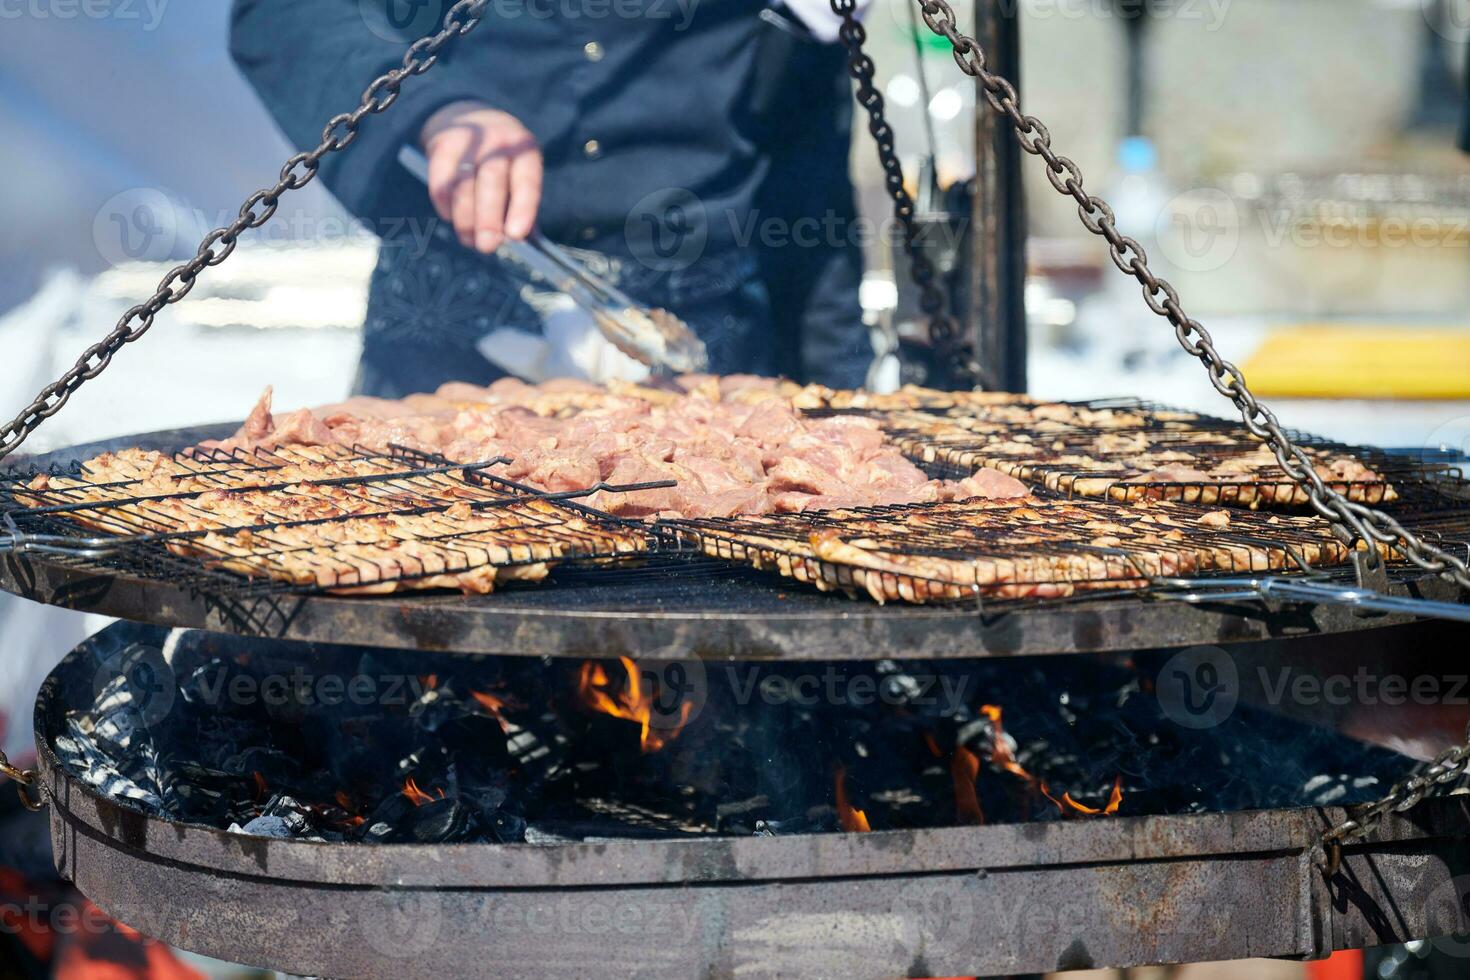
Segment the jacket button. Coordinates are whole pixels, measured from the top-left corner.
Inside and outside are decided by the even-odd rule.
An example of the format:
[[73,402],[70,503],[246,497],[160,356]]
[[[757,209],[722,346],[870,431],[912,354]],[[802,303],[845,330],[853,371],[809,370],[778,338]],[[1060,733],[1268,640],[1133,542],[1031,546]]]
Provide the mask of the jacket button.
[[584,155],[591,160],[596,160],[602,156],[602,148],[598,139],[588,139],[583,146]]
[[605,53],[603,47],[596,41],[588,41],[583,48],[584,55],[589,62],[598,62],[602,60]]

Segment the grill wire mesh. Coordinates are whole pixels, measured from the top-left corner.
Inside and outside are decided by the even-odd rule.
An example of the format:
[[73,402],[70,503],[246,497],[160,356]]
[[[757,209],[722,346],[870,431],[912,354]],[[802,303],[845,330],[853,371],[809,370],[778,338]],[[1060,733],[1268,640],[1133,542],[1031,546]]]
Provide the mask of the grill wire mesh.
[[[0,491],[18,505],[6,512],[7,523],[27,535],[50,535],[83,551],[94,544],[108,551],[106,566],[150,575],[161,572],[195,585],[225,586],[232,592],[371,590],[375,587],[457,585],[478,592],[468,574],[482,571],[481,585],[494,585],[494,570],[532,569],[539,575],[548,561],[608,559],[648,549],[649,530],[494,475],[491,470],[505,459],[466,464],[402,448],[381,452],[339,447],[283,447],[258,451],[193,449],[173,454],[120,454],[53,472],[13,474],[0,482]],[[96,530],[117,540],[85,537]]]
[[1074,500],[1044,493],[1031,499],[879,507],[727,520],[665,521],[664,532],[686,547],[772,571],[822,588],[866,592],[878,601],[943,602],[982,598],[1055,600],[1098,589],[1142,589],[1154,578],[1208,573],[1309,572],[1347,561],[1350,552],[1317,518],[1252,512],[1213,512],[1159,501],[1140,508],[1104,501]]
[[[1236,423],[1131,398],[1034,405],[974,404],[934,409],[867,412],[911,458],[942,466],[951,475],[967,475],[983,465],[1069,495],[1122,501],[1167,500],[1208,505],[1298,507],[1309,503],[1306,494],[1275,462],[1260,441],[1250,438]],[[1464,473],[1452,465],[1408,458],[1292,432],[1292,439],[1319,462],[1319,470],[1329,485],[1352,500],[1376,506],[1397,501],[1403,492],[1420,493],[1414,505],[1425,506],[1424,490],[1464,497]],[[1170,479],[1165,466],[1197,472]]]
[[[741,518],[662,520],[653,525],[624,520],[495,475],[496,460],[466,463],[402,447],[376,452],[358,448],[296,446],[252,451],[195,448],[157,457],[156,472],[113,465],[103,474],[83,464],[0,474],[0,512],[8,529],[70,545],[60,560],[230,595],[456,586],[472,592],[475,573],[499,579],[538,578],[554,564],[557,582],[589,582],[607,575],[706,575],[729,563],[770,570],[823,589],[868,594],[880,601],[1048,600],[1146,588],[1155,577],[1277,572],[1320,575],[1346,563],[1351,552],[1319,517],[1285,511],[1286,497],[1266,470],[1250,481],[1130,484],[1092,471],[1040,464],[1016,475],[1048,486],[1027,499],[890,506]],[[1131,399],[1051,404],[1055,417],[1038,427],[1031,403],[985,403],[861,413],[871,415],[933,476],[968,477],[995,440],[988,427],[1035,444],[1081,446],[1107,434],[1141,437],[1154,447],[1187,444],[1201,466],[1255,452],[1258,445],[1232,423]],[[1349,456],[1374,470],[1373,480],[1347,481],[1417,532],[1470,551],[1470,486],[1454,466],[1308,438],[1304,442],[1325,458]],[[936,441],[928,423],[955,424],[950,440]],[[110,543],[106,554],[85,554],[86,546]]]

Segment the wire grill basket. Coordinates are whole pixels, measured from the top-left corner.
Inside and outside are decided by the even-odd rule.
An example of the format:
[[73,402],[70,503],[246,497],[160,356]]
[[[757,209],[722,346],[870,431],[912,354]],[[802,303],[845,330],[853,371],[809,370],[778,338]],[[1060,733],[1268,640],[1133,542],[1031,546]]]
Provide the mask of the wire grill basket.
[[499,580],[544,577],[549,563],[578,559],[608,559],[648,550],[649,530],[576,504],[572,499],[594,493],[648,488],[598,486],[562,493],[545,493],[494,475],[503,458],[465,464],[402,448],[379,453],[360,449],[295,446],[256,451],[192,449],[170,455],[135,450],[103,455],[68,470],[15,475],[0,482],[0,489],[13,503],[4,516],[12,537],[31,550],[66,554],[150,573],[187,571],[219,584],[219,571],[235,574],[234,590],[389,591],[399,588],[457,587],[467,592],[489,592]]

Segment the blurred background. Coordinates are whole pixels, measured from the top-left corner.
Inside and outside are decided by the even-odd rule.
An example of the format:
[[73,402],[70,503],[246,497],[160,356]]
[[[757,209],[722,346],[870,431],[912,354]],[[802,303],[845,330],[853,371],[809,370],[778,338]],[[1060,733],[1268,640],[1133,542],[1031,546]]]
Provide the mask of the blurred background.
[[[1470,449],[1470,158],[1458,148],[1466,106],[1470,0],[979,0],[1003,5],[1020,20],[1022,100],[1116,209],[1120,228],[1134,237],[1287,425],[1354,442]],[[8,418],[155,286],[168,265],[191,255],[204,232],[228,221],[244,196],[271,180],[290,151],[229,60],[226,48],[228,0],[120,0],[90,4],[30,1],[0,5],[0,124],[7,175],[0,197],[0,414]],[[288,197],[277,216],[91,385],[26,446],[36,451],[118,434],[240,418],[267,382],[283,406],[328,402],[348,392],[376,243],[315,185]],[[1051,189],[1037,160],[1023,158],[1028,242],[1025,291],[1032,392],[1065,398],[1134,394],[1224,414],[1229,408],[1080,223],[1074,206]],[[976,92],[941,41],[914,27],[904,0],[875,0],[867,19],[873,54],[909,178],[928,169],[944,188],[975,175]],[[0,709],[23,720],[51,663],[98,624],[0,596]],[[871,251],[863,305],[876,332],[891,335],[902,315],[905,275],[880,242]],[[872,143],[860,124],[852,155],[865,215],[880,223],[888,212]],[[1305,976],[1301,965],[1217,967],[1183,977]],[[5,749],[24,752],[28,725],[11,724]],[[963,28],[974,22],[973,4],[956,3]]]

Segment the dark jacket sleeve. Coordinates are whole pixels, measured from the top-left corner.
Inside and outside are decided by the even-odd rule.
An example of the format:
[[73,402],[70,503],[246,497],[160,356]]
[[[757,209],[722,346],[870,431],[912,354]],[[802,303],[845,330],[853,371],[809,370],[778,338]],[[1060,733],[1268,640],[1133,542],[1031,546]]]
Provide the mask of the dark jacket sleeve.
[[[778,50],[787,76],[781,86],[787,97],[765,138],[771,165],[756,202],[761,222],[776,222],[787,233],[763,245],[759,253],[764,280],[770,293],[780,371],[796,380],[844,388],[862,387],[874,357],[871,337],[864,323],[858,294],[865,268],[855,195],[849,172],[853,102],[844,49],[840,45],[782,41]],[[801,92],[799,103],[788,93]]]
[[[377,76],[400,64],[412,37],[390,38],[382,25],[369,25],[359,0],[234,0],[230,42],[231,55],[291,143],[302,150],[318,146],[328,119],[357,107],[367,86]],[[474,34],[452,40],[439,63],[424,75],[405,79],[398,101],[383,113],[365,116],[353,145],[323,158],[320,178],[349,211],[371,224],[387,219],[409,217],[427,211],[429,205],[425,189],[396,162],[401,146],[416,143],[423,125],[436,110],[452,101],[475,98],[494,103],[493,88],[478,78],[473,84],[456,64],[453,46],[474,42]],[[430,0],[440,18],[414,17],[414,31],[425,21],[433,22],[421,34],[435,29],[449,3]]]

